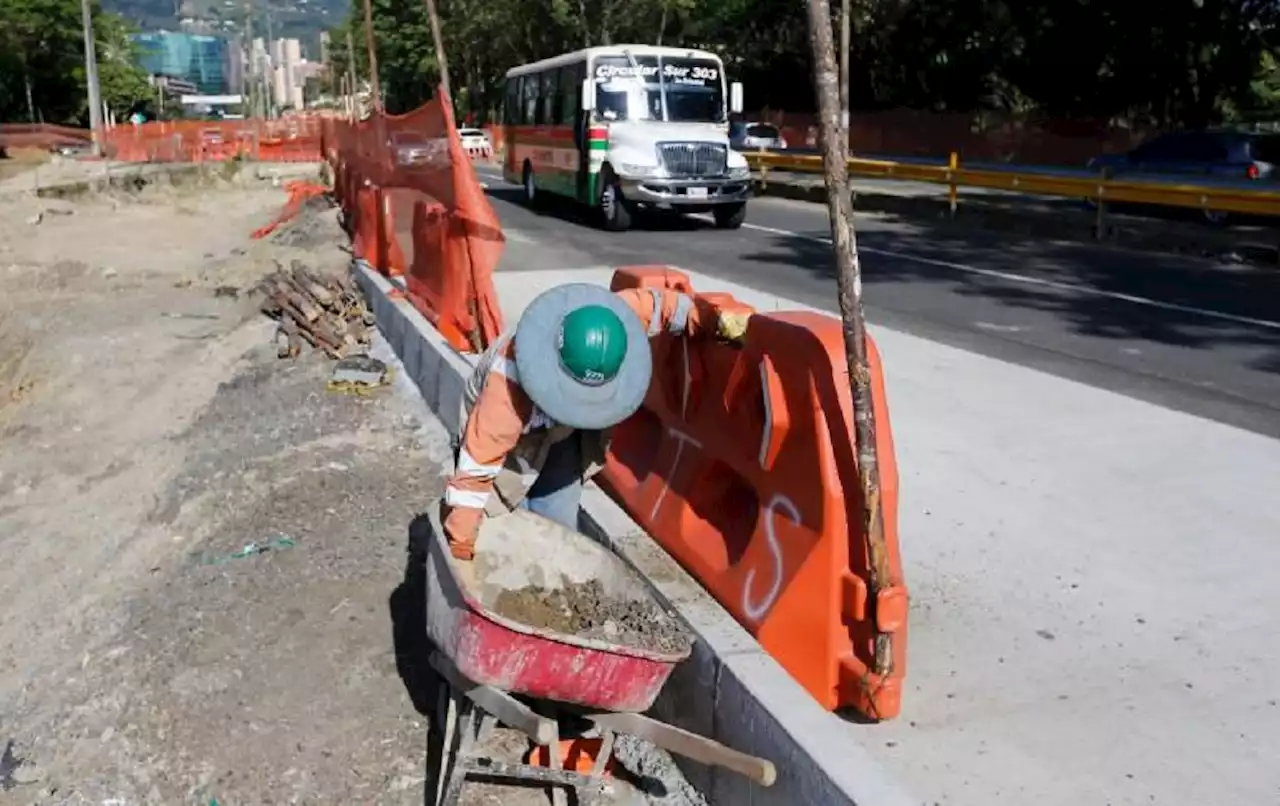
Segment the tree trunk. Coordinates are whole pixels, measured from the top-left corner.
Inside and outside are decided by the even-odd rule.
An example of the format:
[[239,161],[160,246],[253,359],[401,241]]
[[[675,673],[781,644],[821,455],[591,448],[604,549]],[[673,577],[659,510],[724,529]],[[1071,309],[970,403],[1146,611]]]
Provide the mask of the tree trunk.
[[440,75],[441,88],[444,95],[451,105],[453,101],[450,86],[448,65],[442,37],[440,21],[435,0],[424,0],[429,15],[433,38]]
[[366,47],[368,52],[370,84],[372,99],[372,108],[375,113],[382,113],[382,99],[380,89],[371,7],[371,0],[363,0],[365,24]]
[[841,128],[840,139],[846,158],[848,153],[850,102],[849,72],[850,48],[851,0],[842,0],[839,62],[840,72],[840,100]]
[[[877,594],[892,584],[880,500],[880,482],[876,448],[876,433],[865,331],[861,274],[852,220],[853,214],[848,182],[845,148],[839,138],[839,90],[829,0],[808,0],[809,22],[814,68],[815,92],[819,104],[824,175],[834,247],[844,343],[852,391],[854,430],[863,506],[863,528],[867,539],[873,624]],[[893,667],[892,635],[876,632],[873,671],[882,676],[889,674]]]

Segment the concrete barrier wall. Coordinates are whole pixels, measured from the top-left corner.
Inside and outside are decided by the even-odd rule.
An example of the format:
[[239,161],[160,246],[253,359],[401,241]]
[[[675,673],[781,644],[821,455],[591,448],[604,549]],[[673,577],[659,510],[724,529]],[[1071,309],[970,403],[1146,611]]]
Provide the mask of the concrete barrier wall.
[[[606,543],[639,570],[690,626],[699,638],[691,659],[678,667],[651,712],[658,718],[775,762],[779,776],[774,787],[761,788],[734,774],[681,761],[686,778],[718,806],[896,806],[919,805],[852,738],[837,717],[825,711],[761,648],[756,641],[596,485],[590,484],[584,494],[582,530]],[[355,268],[357,279],[368,297],[380,328],[428,405],[455,438],[464,422],[462,389],[472,365],[468,358],[456,352],[402,296],[392,282],[358,262]]]

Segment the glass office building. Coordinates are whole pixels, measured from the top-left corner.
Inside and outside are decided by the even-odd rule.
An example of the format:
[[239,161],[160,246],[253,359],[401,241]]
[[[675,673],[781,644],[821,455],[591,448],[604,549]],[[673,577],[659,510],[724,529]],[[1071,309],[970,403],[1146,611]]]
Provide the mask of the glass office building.
[[231,61],[233,55],[228,39],[217,36],[162,31],[151,33],[136,34],[131,37],[137,47],[140,67],[152,75],[183,79],[194,85],[201,94],[217,95],[229,92],[234,78]]

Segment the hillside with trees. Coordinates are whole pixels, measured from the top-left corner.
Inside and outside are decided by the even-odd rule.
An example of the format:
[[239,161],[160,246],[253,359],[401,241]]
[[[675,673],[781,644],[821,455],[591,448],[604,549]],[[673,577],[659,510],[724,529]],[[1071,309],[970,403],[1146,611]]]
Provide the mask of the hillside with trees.
[[[855,110],[910,109],[1082,120],[1149,128],[1273,119],[1280,110],[1280,77],[1276,72],[1280,4],[1272,0],[1174,0],[1158,7],[1096,0],[852,0],[851,100]],[[733,77],[746,83],[748,109],[813,110],[804,3],[776,0],[438,0],[456,102],[460,111],[481,117],[496,106],[502,74],[511,66],[589,45],[632,42],[693,46],[714,50],[724,58]],[[372,0],[381,82],[389,111],[407,111],[430,96],[439,76],[423,0]],[[333,42],[344,44],[347,30],[353,32],[359,73],[366,74],[362,1],[356,0],[346,22],[332,32]],[[335,48],[338,75],[345,69],[345,48]]]

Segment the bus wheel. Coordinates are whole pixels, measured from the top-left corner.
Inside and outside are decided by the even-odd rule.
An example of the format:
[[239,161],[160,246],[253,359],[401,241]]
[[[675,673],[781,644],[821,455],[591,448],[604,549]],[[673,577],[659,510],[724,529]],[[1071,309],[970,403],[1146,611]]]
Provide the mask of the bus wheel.
[[534,173],[531,165],[526,162],[523,168],[523,185],[526,204],[531,207],[535,206],[539,200],[534,178]]
[[611,172],[606,170],[602,175],[604,183],[601,193],[600,207],[605,229],[612,231],[624,231],[630,228],[632,221],[632,216],[627,202],[623,196],[617,179]]
[[720,229],[738,229],[743,225],[746,215],[746,206],[745,202],[718,205],[712,210],[716,227]]

